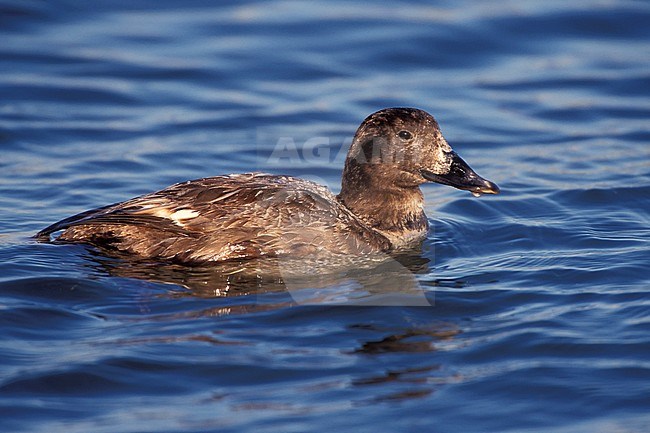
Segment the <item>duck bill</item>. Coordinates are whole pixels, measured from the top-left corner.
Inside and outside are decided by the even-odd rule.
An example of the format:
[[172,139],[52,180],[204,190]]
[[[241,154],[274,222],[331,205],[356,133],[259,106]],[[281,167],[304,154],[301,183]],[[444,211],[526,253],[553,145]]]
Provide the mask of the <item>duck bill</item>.
[[462,158],[452,151],[449,155],[451,159],[451,163],[448,172],[444,174],[437,174],[427,170],[422,170],[422,176],[426,179],[430,181],[454,187],[458,189],[469,191],[476,195],[485,194],[498,194],[500,190],[496,184],[479,176]]

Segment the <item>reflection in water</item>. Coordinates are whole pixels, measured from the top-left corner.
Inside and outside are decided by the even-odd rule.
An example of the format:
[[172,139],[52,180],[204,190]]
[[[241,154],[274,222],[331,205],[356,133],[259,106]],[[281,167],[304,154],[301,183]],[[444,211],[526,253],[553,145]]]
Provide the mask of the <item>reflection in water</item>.
[[[381,374],[355,380],[352,385],[359,386],[378,386],[383,390],[387,389],[391,392],[384,392],[370,400],[369,404],[387,401],[400,401],[425,397],[434,392],[437,386],[448,382],[454,378],[446,377],[440,364],[434,364],[417,367],[408,367],[388,370]],[[426,353],[436,351],[435,343],[452,339],[462,331],[452,326],[444,324],[438,324],[407,329],[403,329],[378,340],[365,341],[354,353],[377,356],[376,355],[407,352],[412,353]]]
[[216,338],[212,336],[197,334],[196,335],[180,336],[158,336],[142,338],[131,338],[112,341],[110,343],[102,342],[93,343],[93,345],[98,346],[109,344],[111,345],[130,346],[128,345],[138,346],[148,344],[170,344],[188,342],[198,342],[221,346],[224,345],[245,345],[249,343],[241,341],[230,341]]
[[[308,305],[314,321],[318,321],[318,305],[367,306],[374,308],[387,308],[387,313],[397,307],[423,306],[430,309],[433,292],[429,281],[424,281],[425,292],[419,282],[417,275],[431,276],[430,261],[418,254],[375,257],[366,260],[358,259],[343,266],[339,264],[270,259],[223,263],[217,266],[189,267],[175,264],[136,260],[131,257],[106,256],[100,252],[91,252],[92,263],[110,275],[173,285],[164,296],[170,299],[204,298],[218,301],[218,305],[199,302],[195,307],[129,318],[134,321],[173,323],[175,320],[248,314]],[[349,386],[356,396],[355,388],[378,389],[369,393],[374,397],[351,398],[351,404],[358,406],[425,398],[435,392],[438,387],[453,380],[443,366],[431,362],[430,355],[436,352],[438,344],[451,340],[462,331],[447,323],[431,322],[427,320],[424,324],[410,322],[407,326],[383,327],[362,320],[347,327],[346,334],[353,337],[352,347],[342,352],[348,356],[373,357],[406,353],[423,355],[424,366],[400,366],[387,362],[385,371],[365,370],[354,374],[350,381],[337,381],[332,386],[337,389]],[[250,334],[244,339],[232,334],[225,338],[219,338],[220,329],[215,329],[213,334],[176,335],[129,338],[117,342],[123,345],[160,344],[175,344],[187,342],[203,342],[215,347],[230,345],[254,351],[255,345],[250,340]],[[286,403],[262,399],[254,403],[235,405],[234,410],[276,410]],[[305,353],[310,353],[312,349],[304,347]],[[306,265],[310,266],[312,272],[306,272]]]
[[[366,257],[347,257],[340,263],[270,258],[219,263],[209,266],[193,267],[156,261],[135,259],[131,256],[107,255],[89,249],[91,261],[103,271],[116,276],[169,284],[181,287],[187,290],[170,290],[170,296],[177,297],[187,296],[205,298],[247,296],[255,296],[255,310],[272,307],[267,303],[272,297],[262,299],[265,295],[288,293],[288,298],[279,299],[277,295],[272,298],[277,307],[283,307],[288,304],[305,305],[333,304],[350,305],[366,305],[427,306],[431,305],[415,274],[429,272],[429,260],[418,255],[389,256],[385,254]],[[252,307],[239,305],[228,309],[247,309]],[[214,314],[223,315],[229,312],[223,311]]]
[[362,347],[356,350],[356,352],[371,354],[375,354],[391,352],[433,352],[435,348],[432,342],[437,341],[450,339],[461,332],[457,329],[439,328],[428,329],[426,328],[417,328],[405,330],[399,334],[393,334],[377,341],[370,341],[363,343]]
[[372,377],[355,381],[353,385],[360,386],[367,386],[371,385],[385,388],[389,382],[393,387],[404,388],[393,392],[378,395],[370,400],[369,404],[388,401],[400,401],[425,397],[433,393],[435,388],[432,384],[431,376],[441,369],[439,365],[431,366],[418,369],[405,369],[402,371],[387,371],[385,375]]

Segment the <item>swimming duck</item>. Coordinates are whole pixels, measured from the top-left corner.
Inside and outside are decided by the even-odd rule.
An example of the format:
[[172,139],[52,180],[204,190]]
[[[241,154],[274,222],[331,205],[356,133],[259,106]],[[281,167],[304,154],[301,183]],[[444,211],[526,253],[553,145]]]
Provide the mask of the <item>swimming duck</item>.
[[46,241],[59,232],[54,242],[90,244],[139,256],[192,264],[270,257],[308,257],[334,255],[356,255],[399,251],[417,246],[427,235],[428,221],[423,209],[424,200],[420,184],[434,182],[469,191],[475,195],[499,193],[497,185],[479,176],[456,154],[445,140],[435,119],[425,111],[412,108],[388,108],[373,113],[362,122],[353,139],[345,162],[340,193],[336,196],[323,186],[295,177],[258,173],[236,174],[211,177],[179,183],[159,191],[69,217],[44,229],[35,236]]

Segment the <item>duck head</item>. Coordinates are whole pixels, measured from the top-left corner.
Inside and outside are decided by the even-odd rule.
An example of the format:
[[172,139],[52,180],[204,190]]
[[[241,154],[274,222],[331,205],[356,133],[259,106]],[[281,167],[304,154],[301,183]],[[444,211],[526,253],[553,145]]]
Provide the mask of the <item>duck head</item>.
[[343,177],[346,184],[346,176],[353,178],[358,177],[364,178],[364,184],[376,184],[382,189],[404,188],[415,187],[427,182],[434,182],[469,191],[476,195],[500,193],[496,184],[479,176],[463,159],[454,152],[443,136],[435,119],[428,112],[411,108],[388,108],[374,113],[366,118],[356,132],[347,157]]
[[500,193],[496,184],[481,177],[461,158],[455,153],[444,138],[435,119],[425,111],[412,108],[389,108],[373,113],[364,120],[356,132],[347,156],[343,173],[341,192],[338,197],[342,203],[370,225],[390,237],[393,232],[396,238],[410,230],[416,237],[426,234],[427,220],[423,210],[424,199],[419,186],[430,181],[469,191],[475,195]]

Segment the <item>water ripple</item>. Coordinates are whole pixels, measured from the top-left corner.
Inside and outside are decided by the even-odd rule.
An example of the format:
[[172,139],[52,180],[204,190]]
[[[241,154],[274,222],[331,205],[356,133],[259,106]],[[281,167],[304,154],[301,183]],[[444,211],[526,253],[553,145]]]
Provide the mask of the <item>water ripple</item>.
[[[38,2],[7,0],[0,2],[0,148],[0,428],[4,431],[130,432],[141,431],[464,431],[647,431],[649,303],[650,184],[648,47],[650,9],[644,2],[448,2],[431,6],[412,1],[400,3],[250,1],[218,3],[154,1]],[[121,261],[84,247],[39,244],[30,237],[47,224],[77,212],[152,191],[183,180],[224,173],[259,170],[303,176],[338,190],[343,157],[356,127],[368,113],[387,106],[417,106],[434,113],[450,143],[475,170],[503,187],[500,196],[473,198],[468,193],[437,185],[423,186],[431,230],[420,251],[395,259],[392,265],[296,281],[276,276],[229,276],[221,270]],[[299,159],[278,161],[270,157],[281,138],[291,138],[299,150]],[[316,136],[328,139],[320,157],[303,153],[305,143]]]

